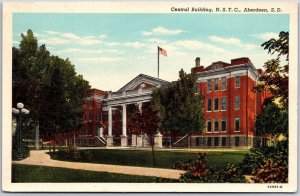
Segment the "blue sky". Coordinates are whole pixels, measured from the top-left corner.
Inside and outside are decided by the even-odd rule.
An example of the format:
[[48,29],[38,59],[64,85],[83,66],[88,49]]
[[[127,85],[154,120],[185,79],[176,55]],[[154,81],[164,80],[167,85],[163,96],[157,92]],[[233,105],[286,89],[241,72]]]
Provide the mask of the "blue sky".
[[39,44],[46,44],[47,49],[53,54],[65,58],[69,58],[74,65],[78,74],[82,74],[90,83],[92,87],[104,90],[117,90],[136,76],[141,73],[157,77],[157,44],[167,51],[168,57],[160,56],[160,78],[170,81],[177,80],[178,72],[182,67],[187,73],[194,65],[194,61],[197,56],[201,57],[201,64],[207,66],[216,61],[230,62],[230,58],[249,57],[256,68],[261,68],[264,62],[272,58],[260,45],[265,41],[273,37],[277,37],[280,31],[289,31],[289,15],[237,14],[220,14],[64,14],[18,13],[13,15],[13,45],[18,47],[22,32],[32,29],[38,39]]

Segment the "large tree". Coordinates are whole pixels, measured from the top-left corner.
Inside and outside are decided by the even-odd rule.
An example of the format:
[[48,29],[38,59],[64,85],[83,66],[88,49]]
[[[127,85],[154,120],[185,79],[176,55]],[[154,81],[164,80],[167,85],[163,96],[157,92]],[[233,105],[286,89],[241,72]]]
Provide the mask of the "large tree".
[[13,107],[19,102],[23,102],[30,111],[30,120],[35,123],[38,128],[40,126],[45,132],[41,134],[51,135],[53,130],[62,130],[66,128],[72,128],[76,127],[80,124],[82,99],[87,91],[90,87],[89,82],[83,79],[82,75],[77,75],[74,67],[68,59],[63,59],[56,56],[51,56],[45,45],[38,46],[38,41],[31,30],[28,30],[26,35],[21,34],[22,39],[20,43],[19,48],[13,47],[12,59],[13,77]]
[[255,133],[259,136],[269,135],[274,136],[279,136],[277,135],[282,134],[286,135],[288,132],[288,111],[284,109],[279,107],[278,105],[273,102],[269,102],[264,105],[264,107],[262,113],[257,116],[256,119],[256,124],[255,124],[257,132]]
[[[276,58],[267,61],[263,66],[265,70],[263,74],[259,79],[260,83],[255,89],[256,92],[261,92],[265,89],[269,91],[272,95],[273,100],[278,99],[280,104],[282,104],[283,107],[288,108],[288,83],[289,73],[288,75],[289,67],[289,32],[283,32],[283,31],[279,33],[279,38],[277,39],[273,38],[263,43],[262,46],[266,50],[268,50],[268,53],[276,55]],[[281,66],[282,58],[287,63]]]
[[162,118],[161,129],[162,131],[171,135],[171,136],[184,135],[189,138],[192,133],[201,133],[205,126],[204,114],[203,109],[203,99],[202,95],[198,93],[197,76],[193,73],[187,75],[182,69],[179,73],[179,79],[167,87],[161,88],[154,92],[154,96],[157,100],[156,111],[161,115],[158,115]]

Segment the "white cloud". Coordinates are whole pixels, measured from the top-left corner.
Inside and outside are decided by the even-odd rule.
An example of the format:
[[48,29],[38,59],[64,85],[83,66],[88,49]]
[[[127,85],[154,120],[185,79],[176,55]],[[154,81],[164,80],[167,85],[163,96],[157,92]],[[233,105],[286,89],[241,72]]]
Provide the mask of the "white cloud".
[[125,59],[123,58],[118,58],[120,57],[115,58],[105,57],[96,57],[92,58],[78,58],[78,60],[86,63],[101,63],[105,62],[106,63],[111,62],[115,62],[122,61]]
[[59,53],[76,53],[91,54],[99,54],[103,52],[102,50],[86,50],[78,48],[69,48],[69,49],[58,51],[56,52]]
[[146,41],[159,44],[162,43],[160,44],[165,43],[168,41],[164,40],[163,40],[155,38],[149,38],[151,39],[146,39]]
[[253,44],[246,44],[242,43],[239,39],[231,37],[230,38],[226,38],[215,36],[209,36],[209,39],[214,42],[221,43],[227,45],[234,45],[239,47],[244,48],[247,50],[251,50],[252,49],[258,48],[258,46]]
[[109,43],[104,43],[108,46],[119,46],[121,44],[117,42],[107,42]]
[[267,33],[255,34],[253,35],[254,37],[267,41],[272,38],[278,39],[277,38],[279,37],[278,33],[270,32],[265,32]]
[[212,41],[221,43],[229,45],[240,45],[241,43],[241,41],[239,39],[231,37],[232,38],[224,38],[216,36],[209,36],[209,39]]
[[125,46],[137,48],[145,46],[143,43],[137,42],[128,42],[124,44]]
[[176,35],[184,32],[183,30],[179,29],[177,29],[173,30],[162,27],[157,27],[155,28],[150,31],[142,31],[142,33],[144,36],[157,35]]
[[197,40],[182,40],[180,41],[175,42],[175,45],[186,48],[187,49],[201,49],[209,51],[215,53],[229,53],[223,49],[210,44],[205,43]]
[[71,42],[72,41],[61,38],[57,37],[53,37],[53,38],[44,39],[39,41],[41,43],[49,44],[50,45],[54,45],[67,44]]
[[81,39],[78,35],[71,33],[65,33],[61,35],[63,36],[62,37],[68,38],[69,39],[80,40]]
[[50,31],[44,31],[47,33],[53,35],[60,35],[61,33],[60,32]]

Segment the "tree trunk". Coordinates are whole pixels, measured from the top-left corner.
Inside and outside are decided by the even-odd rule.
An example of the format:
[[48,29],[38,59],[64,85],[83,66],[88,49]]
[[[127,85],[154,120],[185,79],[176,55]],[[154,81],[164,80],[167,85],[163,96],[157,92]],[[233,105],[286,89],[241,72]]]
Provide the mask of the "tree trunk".
[[151,138],[152,142],[151,143],[152,151],[153,165],[155,168],[155,160],[154,147],[154,139],[152,140]]
[[189,135],[188,138],[188,147],[190,150],[191,146],[191,135]]

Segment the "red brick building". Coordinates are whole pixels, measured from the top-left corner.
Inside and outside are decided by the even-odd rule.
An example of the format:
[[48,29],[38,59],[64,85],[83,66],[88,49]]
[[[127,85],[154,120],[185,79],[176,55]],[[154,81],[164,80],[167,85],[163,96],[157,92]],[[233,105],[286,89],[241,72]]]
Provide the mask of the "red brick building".
[[200,65],[200,60],[199,56],[196,60],[196,66],[191,70],[198,75],[199,90],[204,96],[204,106],[206,124],[206,128],[203,134],[194,134],[192,137],[192,146],[199,147],[250,147],[254,145],[255,131],[255,121],[256,115],[260,113],[263,102],[268,95],[265,93],[254,93],[253,90],[256,85],[260,72],[255,68],[250,59],[245,57],[236,59],[232,59],[230,63],[226,63],[221,61],[215,62],[205,68]]
[[[196,57],[196,66],[190,70],[197,74],[197,82],[199,86],[199,93],[204,94],[204,108],[206,124],[206,128],[202,134],[193,134],[190,141],[192,147],[196,148],[217,147],[253,147],[255,140],[255,116],[261,112],[263,102],[269,96],[266,92],[262,93],[254,93],[253,90],[257,83],[261,70],[257,70],[249,59],[245,57],[236,59],[232,59],[230,63],[226,63],[221,61],[215,62],[206,67],[200,65],[200,58]],[[155,88],[170,84],[170,82],[142,74],[140,74],[117,91],[115,92],[106,92],[95,89],[89,89],[87,97],[83,100],[82,111],[82,127],[73,136],[69,134],[68,143],[72,144],[76,141],[76,145],[83,146],[98,146],[102,145],[112,146],[116,145],[127,146],[143,146],[147,145],[146,136],[140,136],[132,135],[127,132],[127,111],[129,105],[136,104],[141,110],[145,102],[151,101],[151,93]],[[101,121],[106,127],[100,128]],[[180,142],[186,144],[187,139]],[[156,141],[166,141],[160,138]],[[157,145],[161,147],[162,143]]]

